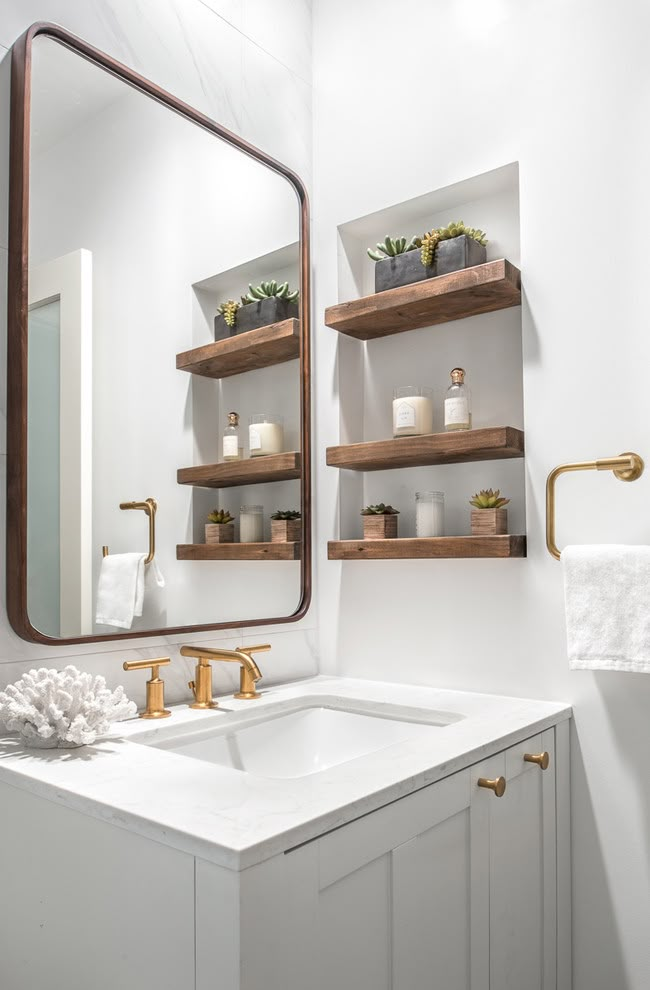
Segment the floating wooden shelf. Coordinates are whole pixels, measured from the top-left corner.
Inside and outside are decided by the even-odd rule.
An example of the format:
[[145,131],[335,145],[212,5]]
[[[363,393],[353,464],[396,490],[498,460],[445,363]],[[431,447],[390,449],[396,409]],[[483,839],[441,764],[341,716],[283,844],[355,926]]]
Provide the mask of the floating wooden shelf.
[[505,535],[501,536],[470,536],[423,538],[403,538],[380,540],[361,540],[329,541],[328,546],[328,558],[336,560],[349,560],[457,558],[510,558],[526,556],[526,537],[521,535]]
[[279,454],[262,456],[235,461],[204,465],[179,469],[177,473],[177,483],[212,488],[223,488],[299,479],[301,475],[301,457],[299,452],[286,452]]
[[298,358],[300,349],[300,325],[297,319],[290,319],[249,331],[178,354],[176,358],[177,369],[210,378],[219,379],[274,365]]
[[481,265],[396,288],[327,308],[325,314],[325,324],[336,330],[359,339],[367,340],[520,305],[521,299],[519,270],[507,260],[501,259]]
[[178,560],[193,560],[197,561],[214,560],[244,560],[249,561],[276,560],[300,560],[300,543],[293,542],[281,543],[262,542],[264,543],[199,544],[177,545],[176,555]]
[[524,432],[511,427],[491,427],[474,430],[441,433],[337,446],[327,448],[326,459],[328,465],[341,468],[360,471],[373,471],[409,467],[524,457]]

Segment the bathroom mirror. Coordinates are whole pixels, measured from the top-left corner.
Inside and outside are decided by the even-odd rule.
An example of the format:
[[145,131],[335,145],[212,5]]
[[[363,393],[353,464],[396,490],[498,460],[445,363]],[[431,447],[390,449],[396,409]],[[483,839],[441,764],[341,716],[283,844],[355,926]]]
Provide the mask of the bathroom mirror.
[[[8,447],[7,604],[11,625],[22,638],[47,643],[70,643],[293,621],[306,613],[310,596],[309,261],[307,196],[301,180],[288,169],[214,122],[55,25],[36,24],[14,45],[12,61],[8,347]],[[299,523],[270,528],[275,510],[301,512]],[[215,508],[234,516],[233,525],[207,520]],[[224,451],[224,436],[231,411],[240,415]]]

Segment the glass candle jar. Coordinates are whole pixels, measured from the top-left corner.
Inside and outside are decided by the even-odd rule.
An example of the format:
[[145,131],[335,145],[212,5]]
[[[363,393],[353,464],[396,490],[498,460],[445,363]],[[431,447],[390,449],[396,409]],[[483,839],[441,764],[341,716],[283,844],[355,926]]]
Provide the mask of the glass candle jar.
[[393,395],[393,436],[397,437],[429,434],[433,432],[433,409],[432,390],[426,387],[418,386],[404,386],[394,388]]
[[444,492],[416,492],[416,537],[438,537],[444,535]]
[[284,449],[284,433],[282,417],[275,414],[265,413],[251,415],[249,423],[249,452],[251,457],[281,453]]
[[239,519],[240,525],[240,543],[256,543],[263,542],[263,506],[259,505],[241,506]]

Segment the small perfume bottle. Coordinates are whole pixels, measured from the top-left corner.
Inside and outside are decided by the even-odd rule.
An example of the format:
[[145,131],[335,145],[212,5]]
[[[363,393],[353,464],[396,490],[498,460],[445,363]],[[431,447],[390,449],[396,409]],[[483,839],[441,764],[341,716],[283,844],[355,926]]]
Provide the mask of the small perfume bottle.
[[471,415],[470,394],[468,387],[464,382],[465,372],[463,368],[456,368],[451,371],[452,383],[447,390],[444,405],[445,431],[470,430],[472,425]]
[[239,431],[239,414],[231,411],[228,415],[228,426],[224,429],[222,447],[223,461],[232,461],[242,459],[243,455],[243,448],[240,444]]

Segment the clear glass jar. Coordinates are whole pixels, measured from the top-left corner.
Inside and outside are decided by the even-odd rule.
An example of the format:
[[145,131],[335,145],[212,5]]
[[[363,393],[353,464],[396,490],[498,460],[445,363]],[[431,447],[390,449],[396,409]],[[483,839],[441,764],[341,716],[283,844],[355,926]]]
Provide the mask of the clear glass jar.
[[433,401],[431,388],[420,386],[403,386],[393,388],[393,436],[397,437],[429,434],[433,433]]
[[256,543],[263,542],[264,519],[263,514],[263,506],[259,505],[240,506],[240,515],[239,519],[240,529],[240,543]]
[[283,418],[275,413],[259,413],[251,416],[249,422],[249,453],[251,457],[281,453],[284,449],[284,435]]
[[416,537],[438,537],[444,535],[444,492],[416,492],[415,498],[416,502]]

